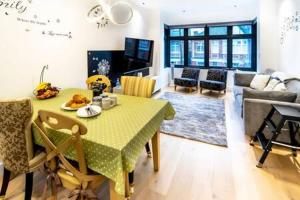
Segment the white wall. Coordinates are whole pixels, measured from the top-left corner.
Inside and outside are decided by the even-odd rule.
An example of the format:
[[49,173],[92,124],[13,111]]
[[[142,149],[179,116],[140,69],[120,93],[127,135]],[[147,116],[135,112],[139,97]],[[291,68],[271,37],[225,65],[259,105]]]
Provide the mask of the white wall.
[[[300,72],[300,39],[300,22],[293,24],[298,25],[299,31],[292,30],[286,31],[285,32],[283,26],[287,26],[286,18],[288,17],[291,19],[295,14],[297,10],[300,16],[300,0],[265,0],[260,2],[260,11],[258,21],[259,24],[258,29],[259,46],[258,47],[258,60],[259,66],[262,71],[268,68],[276,70],[282,71],[290,75],[299,76]],[[281,42],[281,33],[286,32],[283,42]]]
[[279,3],[283,0],[264,0],[260,1],[259,8],[259,13],[257,21],[258,21],[258,49],[257,47],[258,55],[258,71],[263,71],[268,68],[276,70],[279,68],[279,28],[278,15]]
[[[1,14],[0,18],[1,30],[0,34],[1,38],[0,49],[1,56],[0,63],[0,98],[10,98],[21,97],[31,95],[34,88],[39,82],[39,77],[42,66],[49,65],[49,69],[45,74],[45,81],[53,83],[53,85],[63,88],[72,87],[80,87],[85,88],[85,81],[87,77],[87,50],[120,50],[124,49],[124,37],[135,37],[155,40],[154,65],[156,66],[151,70],[154,74],[158,73],[160,64],[159,54],[160,40],[160,28],[159,13],[154,9],[150,9],[143,7],[134,7],[134,17],[130,24],[123,26],[118,26],[110,24],[108,27],[97,29],[97,25],[88,21],[86,16],[89,10],[98,3],[96,0],[83,1],[81,0],[45,0],[43,1],[32,1],[32,4],[24,14],[19,14],[11,9],[9,10],[0,7]],[[51,30],[64,33],[72,32],[72,40],[65,37],[44,36],[40,33],[45,30]],[[33,19],[33,15],[37,15],[37,20],[44,21],[51,20],[44,26],[28,23],[22,23],[16,20],[17,17],[28,19]],[[55,22],[58,17],[61,21],[59,24]],[[7,16],[2,13],[7,12],[10,14]],[[24,30],[29,28],[29,32]]]

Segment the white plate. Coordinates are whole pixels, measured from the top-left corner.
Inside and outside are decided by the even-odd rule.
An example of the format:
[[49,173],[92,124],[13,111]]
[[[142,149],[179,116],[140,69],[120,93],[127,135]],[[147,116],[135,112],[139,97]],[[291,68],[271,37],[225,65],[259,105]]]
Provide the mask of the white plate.
[[[93,117],[99,115],[101,112],[101,107],[94,105],[90,105],[86,106],[82,108],[78,109],[77,114],[78,117],[85,118]],[[87,108],[89,108],[93,110],[93,113],[89,113],[87,110]]]
[[61,109],[69,111],[77,111],[78,109],[79,108],[74,108],[68,107],[66,106],[67,102],[61,105]]

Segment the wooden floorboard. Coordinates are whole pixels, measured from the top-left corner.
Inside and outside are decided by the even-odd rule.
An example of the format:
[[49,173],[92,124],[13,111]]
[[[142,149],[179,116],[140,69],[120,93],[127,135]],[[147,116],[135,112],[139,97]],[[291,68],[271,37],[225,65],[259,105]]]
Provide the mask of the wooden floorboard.
[[[230,91],[225,96],[221,96],[225,101],[226,124],[228,141],[228,148],[216,146],[181,138],[162,134],[161,139],[161,170],[156,174],[153,170],[153,164],[152,160],[147,158],[145,154],[141,155],[136,166],[135,177],[135,192],[132,199],[137,200],[229,200],[296,200],[300,199],[300,157],[295,159],[291,156],[291,152],[284,149],[278,148],[272,151],[265,164],[263,169],[256,168],[257,160],[262,152],[261,148],[257,147],[251,147],[249,144],[249,138],[244,135],[242,121],[239,115],[234,108],[234,100]],[[24,177],[20,176],[11,181],[8,191],[8,199],[15,200],[24,199]],[[33,199],[40,199],[45,182],[45,175],[43,172],[35,173],[34,182],[34,186]],[[108,199],[107,193],[108,189],[107,184],[99,190],[98,195],[102,199]],[[59,199],[65,197],[69,192],[65,190],[60,190],[59,195]],[[217,93],[205,93],[204,95],[212,96],[218,98]],[[178,93],[185,93],[182,89],[178,88]],[[187,95],[201,95],[195,92]],[[173,90],[172,88],[168,88],[163,91]]]

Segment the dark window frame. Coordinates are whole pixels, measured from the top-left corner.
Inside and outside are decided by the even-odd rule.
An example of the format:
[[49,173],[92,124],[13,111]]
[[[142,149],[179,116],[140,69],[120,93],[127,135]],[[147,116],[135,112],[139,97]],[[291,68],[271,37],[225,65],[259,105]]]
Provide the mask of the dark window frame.
[[[235,22],[226,23],[204,24],[187,25],[173,26],[169,26],[165,25],[165,67],[170,67],[170,40],[180,40],[184,41],[184,65],[175,65],[175,68],[182,68],[185,66],[203,69],[208,69],[212,68],[232,70],[257,71],[257,27],[256,20],[251,21]],[[233,39],[251,39],[251,47],[252,51],[251,54],[251,68],[243,68],[233,67],[233,58],[232,43]],[[219,39],[227,39],[227,67],[223,67],[209,66],[209,40],[216,40]],[[189,57],[188,48],[189,48],[188,44],[189,40],[203,40],[204,42],[205,53],[204,66],[189,65]],[[233,34],[233,26],[238,25],[252,25],[252,34]],[[214,26],[227,26],[227,35],[209,35],[209,27]],[[189,36],[189,28],[205,28],[204,36]],[[176,37],[170,37],[170,29],[174,28],[180,28],[184,29],[184,36]]]

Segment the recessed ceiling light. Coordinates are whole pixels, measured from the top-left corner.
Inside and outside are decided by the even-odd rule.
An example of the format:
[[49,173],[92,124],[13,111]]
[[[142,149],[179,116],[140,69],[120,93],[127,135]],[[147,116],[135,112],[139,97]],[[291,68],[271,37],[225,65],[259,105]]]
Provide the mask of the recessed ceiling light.
[[186,10],[182,10],[183,13],[186,13]]
[[142,2],[142,5],[145,6],[147,4],[144,2]]
[[232,7],[236,8],[239,6],[235,5]]

